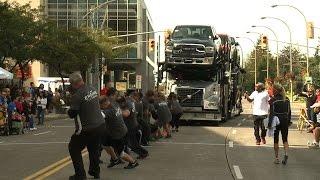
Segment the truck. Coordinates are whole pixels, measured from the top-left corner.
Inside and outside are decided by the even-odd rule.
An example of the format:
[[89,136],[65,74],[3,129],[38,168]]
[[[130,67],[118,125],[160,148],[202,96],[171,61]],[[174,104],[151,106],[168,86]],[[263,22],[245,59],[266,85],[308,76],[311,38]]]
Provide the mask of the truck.
[[221,122],[225,121],[235,115],[241,113],[241,93],[239,92],[241,84],[241,75],[243,71],[240,66],[238,55],[230,55],[232,47],[238,44],[234,41],[227,41],[223,42],[213,27],[205,25],[180,25],[175,27],[172,33],[168,38],[165,50],[165,61],[159,64],[159,69],[158,82],[164,83],[166,95],[173,92],[177,95],[184,112],[181,119],[184,120],[216,121]]

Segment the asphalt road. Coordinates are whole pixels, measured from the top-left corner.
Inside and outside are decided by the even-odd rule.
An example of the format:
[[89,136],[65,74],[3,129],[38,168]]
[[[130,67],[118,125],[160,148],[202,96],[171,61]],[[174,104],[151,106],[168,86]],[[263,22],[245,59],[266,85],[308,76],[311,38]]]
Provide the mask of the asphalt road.
[[[246,105],[245,114],[235,118],[219,126],[183,126],[179,132],[174,134],[172,139],[162,139],[147,148],[151,154],[147,159],[140,161],[140,166],[135,169],[129,170],[123,169],[124,164],[109,170],[106,166],[106,162],[109,157],[104,153],[102,157],[105,163],[101,165],[101,179],[110,180],[124,180],[128,179],[137,180],[215,180],[230,180],[237,179],[260,180],[278,179],[281,180],[316,180],[320,179],[320,172],[319,168],[320,156],[319,157],[320,149],[308,149],[306,145],[308,140],[312,139],[311,134],[295,130],[295,126],[292,126],[289,133],[289,142],[291,146],[288,163],[286,166],[273,164],[273,155],[272,138],[267,138],[267,145],[256,146],[253,134],[252,121],[248,110],[250,106]],[[66,119],[62,119],[49,122],[46,127],[43,127],[34,132],[30,132],[24,135],[4,137],[0,135],[0,156],[1,162],[0,167],[1,171],[0,175],[0,179],[22,179],[27,177],[31,177],[36,173],[41,174],[40,179],[68,179],[68,176],[73,174],[73,168],[68,158],[67,144],[73,131],[73,121]],[[88,156],[84,154],[85,167],[88,168]]]

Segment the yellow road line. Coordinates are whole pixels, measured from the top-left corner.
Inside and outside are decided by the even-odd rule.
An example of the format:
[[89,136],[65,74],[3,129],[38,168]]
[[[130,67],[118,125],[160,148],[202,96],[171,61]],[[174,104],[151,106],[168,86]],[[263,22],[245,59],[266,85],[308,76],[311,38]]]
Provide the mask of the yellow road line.
[[[39,180],[44,179],[49,176],[57,172],[63,168],[71,163],[72,163],[71,157],[69,156],[66,157],[44,168],[29,176],[23,179],[24,180]],[[82,152],[82,155],[83,157],[87,155],[89,151],[85,150]]]

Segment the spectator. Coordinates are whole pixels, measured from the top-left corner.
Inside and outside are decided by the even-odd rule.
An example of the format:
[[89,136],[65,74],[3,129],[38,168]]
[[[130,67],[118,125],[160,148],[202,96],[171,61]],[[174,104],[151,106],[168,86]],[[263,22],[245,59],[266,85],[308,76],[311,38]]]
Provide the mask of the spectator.
[[47,92],[47,103],[46,107],[49,113],[51,113],[52,112],[53,104],[52,105],[53,101],[53,93],[50,87],[49,88]]
[[316,96],[316,102],[320,102],[320,89],[316,89],[316,94],[315,92]]
[[30,82],[30,88],[29,86],[28,91],[29,93],[31,98],[34,98],[36,95],[36,89],[34,83],[35,82]]
[[138,122],[141,127],[142,133],[141,140],[141,144],[144,146],[148,146],[149,144],[149,138],[151,133],[150,124],[145,120],[144,119],[144,105],[142,101],[143,97],[143,94],[140,92],[135,92],[133,97],[135,100],[137,114],[137,118]]
[[314,110],[317,115],[316,114],[317,119],[317,123],[313,124],[312,130],[314,138],[313,142],[312,143],[308,143],[308,147],[311,148],[319,148],[320,131],[320,112],[319,114],[320,108],[320,103],[316,103],[311,107],[314,107]]
[[303,92],[299,94],[300,96],[305,97],[306,97],[306,103],[307,115],[309,120],[315,123],[316,121],[316,116],[311,107],[316,101],[317,98],[314,92],[314,87],[313,85],[309,85],[307,88],[307,92]]
[[23,107],[22,101],[22,97],[18,97],[20,96],[16,97],[14,101],[16,109],[19,114],[22,114],[24,110]]
[[47,103],[47,99],[44,95],[44,92],[42,91],[40,91],[40,93],[38,97],[37,98],[37,108],[38,124],[36,125],[42,125],[44,124],[45,112]]
[[[269,96],[267,92],[264,88],[264,84],[262,83],[257,83],[255,86],[255,90],[249,97],[249,95],[245,93],[245,97],[249,102],[253,102],[253,106],[254,126],[254,133],[256,140],[256,145],[260,145],[261,140],[263,144],[266,144],[266,132],[267,132],[263,122],[264,119],[267,118],[269,107],[268,100],[269,102]],[[261,135],[260,132],[259,132],[261,129]]]
[[274,84],[273,86],[273,90],[274,96],[270,101],[270,111],[269,116],[268,129],[271,129],[272,124],[275,123],[275,117],[277,117],[280,123],[276,125],[276,128],[274,132],[274,145],[275,159],[274,164],[279,164],[280,163],[279,158],[279,133],[281,132],[282,139],[284,147],[284,157],[282,163],[282,164],[287,165],[288,155],[289,146],[288,141],[288,130],[291,120],[291,113],[290,102],[288,98],[286,97],[284,88],[280,85],[278,84]]

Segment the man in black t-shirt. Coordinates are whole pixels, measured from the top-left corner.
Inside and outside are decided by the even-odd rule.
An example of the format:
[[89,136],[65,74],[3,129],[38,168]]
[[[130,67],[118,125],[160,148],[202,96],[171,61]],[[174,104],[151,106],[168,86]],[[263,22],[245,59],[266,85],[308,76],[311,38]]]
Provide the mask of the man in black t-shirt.
[[77,73],[70,74],[69,80],[72,86],[75,90],[71,101],[71,106],[68,112],[69,117],[75,119],[75,123],[76,129],[74,134],[73,134],[69,143],[69,151],[73,164],[75,171],[75,175],[69,177],[69,179],[74,180],[79,180],[86,179],[86,174],[83,163],[81,152],[85,147],[87,147],[89,154],[90,163],[89,168],[89,175],[94,176],[95,180],[96,179],[100,178],[99,155],[99,148],[100,140],[102,135],[105,130],[105,124],[104,120],[100,111],[99,101],[97,91],[92,87],[85,85],[83,80],[81,74]]
[[107,152],[111,157],[110,163],[107,168],[110,168],[121,163],[120,158],[130,163],[124,169],[130,169],[134,168],[140,164],[136,161],[129,155],[124,151],[126,146],[126,135],[128,130],[124,122],[123,117],[129,116],[129,111],[122,111],[119,106],[116,102],[112,102],[110,98],[102,96],[100,99],[100,107],[106,123],[106,131],[102,141],[103,146]]

